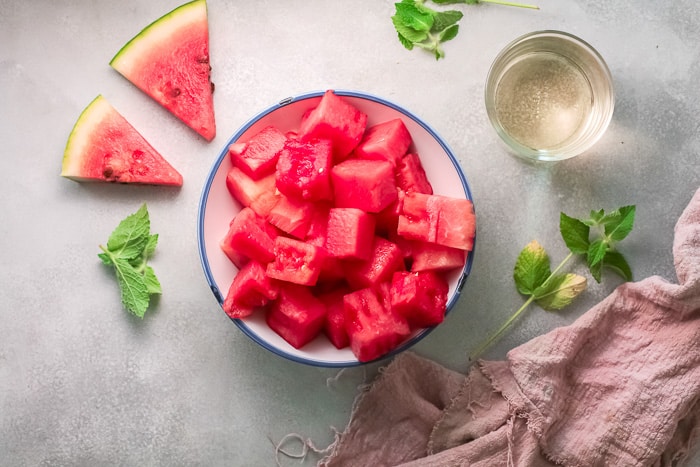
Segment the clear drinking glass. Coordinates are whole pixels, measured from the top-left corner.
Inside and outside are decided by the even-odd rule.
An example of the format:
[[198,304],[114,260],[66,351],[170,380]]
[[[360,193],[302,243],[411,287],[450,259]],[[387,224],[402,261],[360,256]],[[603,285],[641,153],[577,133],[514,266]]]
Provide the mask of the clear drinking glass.
[[611,74],[604,60],[594,48],[579,38],[561,31],[537,31],[520,37],[504,48],[496,58],[489,71],[485,91],[486,108],[489,118],[497,133],[516,155],[535,161],[559,161],[578,155],[590,148],[603,135],[611,120],[614,108],[614,94]]

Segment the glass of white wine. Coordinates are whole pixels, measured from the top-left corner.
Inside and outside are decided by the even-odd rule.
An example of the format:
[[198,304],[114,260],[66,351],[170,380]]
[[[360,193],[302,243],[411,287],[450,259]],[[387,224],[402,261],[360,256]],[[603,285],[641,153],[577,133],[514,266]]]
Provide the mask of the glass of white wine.
[[516,155],[535,161],[559,161],[578,155],[590,148],[603,135],[611,120],[614,108],[614,94],[611,74],[604,60],[594,48],[579,38],[561,31],[537,31],[520,37],[504,48],[494,61],[488,75],[485,92],[486,107],[489,118],[497,133]]

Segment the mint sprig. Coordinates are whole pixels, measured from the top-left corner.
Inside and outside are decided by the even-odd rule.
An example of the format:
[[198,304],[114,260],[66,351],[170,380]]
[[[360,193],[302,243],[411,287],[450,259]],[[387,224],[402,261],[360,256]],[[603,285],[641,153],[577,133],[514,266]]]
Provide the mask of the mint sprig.
[[[444,58],[445,54],[441,45],[455,38],[459,31],[458,22],[463,18],[463,12],[456,10],[439,11],[426,6],[424,0],[403,0],[395,5],[395,14],[391,17],[393,25],[397,32],[399,41],[406,49],[411,50],[415,47],[423,49],[433,54],[437,60]],[[538,9],[538,6],[498,0],[431,0],[436,4],[444,5],[451,4],[467,4],[472,5],[480,3],[490,3],[525,8]]]
[[515,263],[513,275],[517,291],[528,298],[524,304],[492,335],[477,348],[470,356],[470,360],[477,358],[504,333],[529,305],[534,302],[546,311],[556,311],[568,306],[588,285],[585,277],[571,273],[561,273],[562,268],[574,257],[583,257],[591,275],[597,282],[601,282],[602,269],[606,268],[616,273],[627,281],[632,281],[632,271],[625,257],[616,248],[617,243],[627,237],[633,228],[636,209],[635,206],[625,206],[607,213],[603,210],[591,211],[589,218],[579,219],[560,213],[560,233],[570,252],[555,269],[551,271],[550,260],[544,248],[535,240],[531,241],[520,253]]
[[147,263],[154,253],[158,242],[158,234],[150,234],[150,218],[145,202],[139,210],[123,219],[109,237],[106,246],[100,245],[101,253],[97,253],[103,264],[113,267],[119,284],[122,304],[129,311],[142,319],[149,306],[151,294],[162,294],[162,289],[153,269]]

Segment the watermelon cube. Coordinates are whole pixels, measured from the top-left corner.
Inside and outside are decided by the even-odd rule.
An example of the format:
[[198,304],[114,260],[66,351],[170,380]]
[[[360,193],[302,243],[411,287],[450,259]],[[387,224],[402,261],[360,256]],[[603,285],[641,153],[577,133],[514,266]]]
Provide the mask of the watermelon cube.
[[472,250],[475,234],[475,216],[471,200],[437,195],[429,195],[411,191],[404,196],[401,214],[399,218],[397,229],[398,234],[410,239],[425,241],[468,251]]
[[403,255],[398,245],[384,238],[376,236],[374,240],[372,253],[368,260],[347,262],[346,267],[347,281],[353,289],[360,289],[375,286],[381,283],[390,281],[394,272],[405,269]]
[[344,305],[344,298],[345,294],[351,291],[344,287],[339,287],[317,296],[326,306],[326,318],[324,328],[324,332],[334,346],[339,349],[346,348],[349,344],[349,340],[347,332],[345,328]]
[[361,210],[353,208],[331,208],[328,215],[327,234],[325,248],[331,256],[338,258],[367,260],[371,256],[373,248],[375,225],[374,218],[369,214]]
[[349,338],[351,350],[358,360],[362,362],[372,361],[385,355],[396,347],[410,335],[410,329],[408,323],[404,317],[385,305],[385,301],[374,288],[366,288],[344,295],[344,314],[346,329]]
[[334,161],[344,160],[360,142],[365,131],[367,122],[367,115],[357,109],[340,96],[336,95],[332,90],[327,90],[316,107],[303,115],[299,131],[300,136],[302,140],[319,139],[327,139],[332,141],[333,147]]
[[476,221],[472,201],[465,199],[442,197],[438,197],[439,203],[439,212],[438,225],[435,243],[446,246],[469,251],[473,249],[475,235]]
[[312,294],[309,288],[293,284],[281,284],[278,297],[270,306],[266,315],[266,321],[270,328],[296,349],[301,348],[315,338],[323,329],[326,313],[326,306]]
[[271,174],[256,180],[252,178],[239,167],[233,166],[229,171],[226,178],[226,186],[232,196],[244,207],[250,207],[259,215],[265,217],[277,201],[275,194],[275,175]]
[[277,235],[273,228],[261,217],[256,214],[251,208],[245,207],[231,221],[228,232],[220,244],[223,251],[235,264],[240,263],[242,257],[253,259],[261,263],[267,263],[275,259],[275,243],[274,239]]
[[302,241],[287,237],[279,236],[275,240],[275,255],[272,262],[267,264],[266,274],[270,277],[278,280],[307,286],[316,284],[326,252],[322,249]]
[[222,306],[227,315],[232,318],[237,319],[243,318],[250,315],[257,309],[263,307],[276,298],[278,293],[278,288],[275,282],[266,275],[266,267],[253,259],[239,270],[232,283]]
[[428,194],[433,194],[433,189],[431,184],[428,179],[419,156],[415,153],[408,153],[401,158],[397,165],[396,178],[398,187],[405,192],[416,192]]
[[280,192],[290,197],[312,201],[331,199],[332,195],[330,180],[330,172],[332,161],[332,146],[330,140],[314,140],[302,142],[297,140],[289,140],[279,154],[276,169],[276,186]]
[[355,150],[356,156],[361,159],[375,159],[389,161],[393,166],[397,166],[398,162],[407,151],[412,141],[410,133],[403,122],[399,117],[395,119],[382,122],[367,129],[362,140]]
[[258,179],[274,172],[280,152],[283,148],[286,141],[286,136],[274,126],[267,126],[258,132],[245,143],[234,143],[229,146],[228,151],[233,165],[238,167],[253,179]]
[[283,231],[299,239],[304,239],[309,229],[315,211],[313,203],[288,197],[282,194],[276,196],[277,202],[270,210],[267,217],[268,222]]
[[398,199],[398,193],[395,181],[393,166],[388,161],[353,159],[348,159],[332,167],[331,177],[335,202],[337,207],[357,208],[367,212],[378,213]]
[[401,212],[398,219],[397,230],[398,234],[408,239],[418,240],[435,243],[438,221],[437,219],[438,213],[435,203],[431,203],[431,195],[411,193],[405,193],[401,207]]
[[392,276],[390,297],[392,310],[405,318],[412,328],[421,328],[435,326],[443,321],[446,310],[446,306],[449,287],[445,278],[436,271],[424,271],[422,272],[397,272]]
[[410,241],[412,245],[411,248],[411,271],[424,271],[428,270],[445,271],[463,267],[465,262],[465,250],[427,242],[417,241]]

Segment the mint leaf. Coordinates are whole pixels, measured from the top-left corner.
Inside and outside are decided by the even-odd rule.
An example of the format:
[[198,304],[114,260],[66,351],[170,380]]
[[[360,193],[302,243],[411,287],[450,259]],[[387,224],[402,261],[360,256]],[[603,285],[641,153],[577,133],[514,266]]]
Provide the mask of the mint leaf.
[[535,291],[533,295],[537,304],[542,308],[549,311],[559,310],[570,304],[586,287],[587,283],[585,277],[571,273],[561,274],[551,276],[544,284]]
[[434,20],[433,15],[424,8],[419,8],[415,3],[409,2],[395,3],[395,14],[392,18],[396,17],[394,24],[398,22],[407,28],[414,29],[412,30],[427,32],[431,30]]
[[119,284],[122,304],[129,311],[135,315],[142,318],[148,308],[150,301],[150,295],[162,293],[160,284],[152,268],[146,264],[155,251],[159,238],[157,234],[150,234],[150,219],[145,202],[138,211],[122,220],[110,236],[106,246],[99,245],[102,252],[97,254],[104,265],[113,267]]
[[608,238],[614,242],[620,241],[626,238],[633,228],[636,210],[635,206],[627,206],[620,208],[604,218],[602,222],[605,224],[605,233]]
[[589,248],[589,238],[590,228],[587,224],[580,220],[569,216],[562,212],[560,215],[560,232],[567,247],[575,254],[583,254],[587,252]]
[[459,25],[452,25],[445,29],[440,32],[438,36],[439,41],[443,43],[453,39],[458,33],[459,29]]
[[400,42],[406,49],[411,50],[412,50],[414,46],[412,41],[408,39],[400,33],[398,33],[398,37]]
[[446,29],[456,25],[457,22],[463,17],[463,13],[459,11],[455,10],[449,10],[447,11],[436,12],[433,16],[433,24],[431,30],[434,32],[439,32],[443,33]]
[[632,281],[633,277],[631,269],[625,257],[620,253],[616,251],[607,251],[603,261],[605,267],[609,268],[616,272],[621,276],[627,281]]
[[600,283],[602,279],[602,273],[603,263],[602,261],[591,265],[589,263],[589,271],[591,275],[596,281],[596,282]]
[[146,260],[150,259],[154,253],[158,242],[158,238],[159,238],[158,234],[149,235],[146,245],[144,249],[144,253],[143,255]]
[[161,294],[162,290],[161,285],[157,278],[153,269],[149,265],[145,269],[143,277],[149,294]]
[[532,295],[547,279],[550,275],[550,260],[545,250],[538,242],[533,240],[520,253],[516,261],[514,269],[514,278],[517,290],[524,295]]
[[404,46],[410,50],[412,49],[414,44],[422,42],[428,38],[428,32],[416,30],[402,22],[400,18],[395,15],[392,19],[400,40]]
[[126,260],[119,258],[114,258],[114,265],[121,292],[121,299],[124,306],[135,315],[142,318],[149,305],[150,295],[146,284],[143,275],[139,274]]
[[98,253],[98,256],[101,260],[104,265],[112,265],[113,263],[110,255],[106,253]]
[[608,246],[603,240],[598,239],[589,245],[587,252],[587,262],[589,267],[594,266],[601,262],[605,256]]
[[133,259],[141,254],[148,239],[150,227],[150,222],[148,212],[144,203],[136,213],[128,216],[123,220],[120,223],[110,236],[107,243],[107,248],[115,257],[128,260]]

